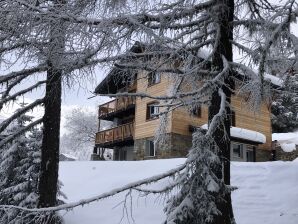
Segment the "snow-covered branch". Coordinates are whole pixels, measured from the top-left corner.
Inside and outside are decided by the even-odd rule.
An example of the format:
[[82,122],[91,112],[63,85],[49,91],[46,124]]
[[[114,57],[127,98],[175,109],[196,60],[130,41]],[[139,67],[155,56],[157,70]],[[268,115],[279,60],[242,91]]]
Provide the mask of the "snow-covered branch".
[[[0,205],[0,210],[9,209],[17,209],[21,211],[33,212],[34,213],[51,212],[63,210],[69,210],[79,206],[83,206],[87,204],[107,198],[119,193],[127,190],[136,188],[140,186],[159,181],[160,180],[174,175],[184,169],[187,165],[188,164],[183,164],[176,168],[155,176],[154,176],[138,181],[128,184],[122,187],[116,188],[108,192],[92,197],[87,199],[83,199],[77,202],[62,205],[54,207],[31,209],[18,206],[6,205]],[[1,146],[3,144],[0,144],[0,148]]]
[[21,108],[15,113],[11,116],[5,120],[0,124],[0,133],[4,131],[12,121],[19,117],[23,114],[24,114],[30,110],[32,110],[36,107],[40,105],[44,102],[44,99],[38,99],[36,100],[30,104],[22,108]]
[[37,120],[33,122],[32,122],[28,125],[20,129],[16,132],[12,134],[0,141],[0,148],[4,146],[6,144],[14,140],[14,138],[15,138],[20,135],[24,133],[38,125],[42,123],[43,119],[42,118]]

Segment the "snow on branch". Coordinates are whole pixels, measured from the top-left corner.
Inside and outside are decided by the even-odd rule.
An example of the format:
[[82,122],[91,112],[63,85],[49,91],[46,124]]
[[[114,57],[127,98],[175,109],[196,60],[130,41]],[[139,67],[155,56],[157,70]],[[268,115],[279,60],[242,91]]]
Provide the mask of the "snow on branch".
[[[51,212],[59,211],[63,210],[67,210],[67,211],[76,207],[81,206],[97,201],[110,197],[124,191],[136,188],[140,186],[149,184],[174,175],[178,173],[184,169],[187,165],[187,163],[184,163],[178,167],[170,170],[161,174],[150,177],[139,181],[133,182],[122,187],[116,188],[112,190],[93,197],[87,199],[83,199],[79,201],[71,203],[60,205],[55,207],[39,208],[34,209],[26,208],[18,206],[6,205],[0,205],[0,210],[9,209],[17,209],[21,211],[34,212],[34,213]],[[0,147],[4,144],[0,143]],[[40,122],[40,120],[39,120],[35,122]]]
[[47,66],[42,64],[33,68],[25,69],[24,69],[20,71],[14,72],[12,72],[6,75],[0,77],[0,84],[2,84],[9,81],[10,80],[16,78],[20,76],[28,76],[35,73],[42,72],[46,71],[47,67]]
[[41,119],[43,118],[39,119],[20,129],[15,133],[11,134],[8,137],[4,138],[1,142],[0,140],[0,148],[6,144],[12,141],[18,136],[24,133],[38,125],[42,123],[43,119]]
[[[181,8],[180,10],[176,10],[174,13],[162,14],[157,14],[159,15],[153,14],[145,13],[126,16],[119,16],[115,18],[99,19],[95,18],[91,18],[79,17],[76,15],[69,13],[65,14],[65,12],[56,14],[42,11],[42,16],[47,16],[52,17],[58,19],[63,19],[64,21],[81,24],[82,23],[87,25],[98,26],[104,26],[107,24],[118,26],[132,26],[136,24],[131,21],[136,21],[141,24],[148,22],[160,22],[164,23],[168,21],[180,20],[181,19],[190,16],[190,17],[195,13],[200,11],[204,9],[207,9],[214,4],[214,0],[210,0],[199,4],[194,5],[188,8]],[[31,8],[35,10],[41,11],[30,4],[27,4],[22,1],[22,4],[26,4],[26,6]]]
[[[36,107],[40,105],[44,102],[44,99],[37,99],[32,103],[26,106],[21,108],[15,112],[12,116],[3,121],[0,125],[0,133],[4,131],[12,121],[19,117],[23,114],[24,114],[30,110],[32,110]],[[1,146],[2,146],[2,142],[0,145]]]
[[4,98],[2,96],[2,99],[0,101],[0,110],[2,109],[3,105],[4,104],[10,101],[14,100],[18,97],[23,95],[41,86],[41,85],[46,83],[46,81],[40,81],[36,83],[37,84],[31,86],[16,93],[8,97]]

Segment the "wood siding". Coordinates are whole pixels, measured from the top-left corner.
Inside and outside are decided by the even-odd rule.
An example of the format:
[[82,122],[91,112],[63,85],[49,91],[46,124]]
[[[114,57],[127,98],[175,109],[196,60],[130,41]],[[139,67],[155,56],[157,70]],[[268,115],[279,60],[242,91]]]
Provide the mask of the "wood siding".
[[[157,128],[159,124],[159,119],[147,120],[147,104],[148,104],[155,101],[154,99],[142,98],[143,99],[137,98],[136,102],[135,115],[135,139],[139,139],[154,136]],[[148,81],[145,77],[145,73],[139,73],[138,76],[137,88],[137,92],[142,93],[146,93],[155,96],[163,96],[167,94],[170,86],[170,81],[168,77],[164,75],[161,76],[161,82],[152,86],[148,87]],[[171,126],[171,122],[169,122],[169,125]],[[171,128],[171,127],[170,128],[169,126],[169,131]],[[171,118],[171,113],[170,116]]]
[[189,127],[190,125],[195,126],[202,126],[202,125],[207,123],[208,119],[208,111],[207,107],[202,107],[201,110],[201,117],[198,117],[194,115],[191,115],[186,109],[180,108],[172,112],[172,118],[171,123],[172,121],[172,127],[171,132],[178,134],[185,135],[190,135]]
[[[238,96],[233,96],[231,104],[233,109],[235,112],[236,127],[243,128],[259,132],[266,136],[266,144],[261,144],[258,148],[262,149],[266,149],[270,150],[271,148],[272,137],[270,111],[267,104],[265,103],[262,104],[259,111],[254,112],[247,107],[247,104],[242,97]],[[186,110],[182,109],[177,110],[173,112],[172,117],[172,127],[171,132],[178,134],[185,135],[190,135],[189,129],[189,125],[200,126],[208,122],[208,110],[205,106],[202,109],[202,116],[199,118],[190,115]]]
[[[271,133],[271,127],[270,108],[266,103],[262,103],[259,111],[255,112],[251,110],[247,107],[247,103],[245,101],[242,97],[233,95],[231,103],[232,107],[235,112],[236,127],[243,128],[259,132],[266,136],[266,144],[262,144],[257,148],[264,149],[271,149],[271,144],[272,138]],[[189,114],[186,110],[182,109],[177,110],[173,112],[172,117],[172,127],[171,131],[178,134],[185,135],[190,135],[189,129],[189,125],[200,126],[208,122],[208,110],[205,106],[202,109],[202,117],[198,118],[189,115]]]
[[243,97],[237,96],[233,96],[232,99],[232,106],[235,112],[236,116],[236,127],[238,127],[248,129],[259,132],[265,135],[266,137],[266,144],[261,144],[258,148],[262,149],[266,149],[270,150],[271,148],[272,137],[271,122],[271,116],[270,105],[269,108],[267,103],[262,103],[260,110],[255,112],[250,109],[247,105],[247,103],[244,99]]
[[[271,132],[270,108],[265,102],[261,106],[260,111],[256,112],[251,111],[246,105],[247,105],[243,97],[232,95],[232,105],[235,115],[236,127],[243,128],[263,133],[266,137],[266,144],[262,144],[257,148],[264,149],[271,149],[271,139],[272,141]],[[208,119],[208,111],[207,107],[202,107],[201,117],[192,116],[185,109],[181,108],[174,111],[169,114],[169,123],[168,132],[184,135],[191,135],[189,128],[190,125],[196,126],[200,126],[207,123]],[[147,110],[147,104],[155,101],[154,100],[145,98],[141,99],[139,97],[136,101],[135,124],[135,139],[139,139],[154,136],[159,123],[159,119],[150,120],[146,120]],[[152,86],[148,87],[148,83],[144,76],[145,72],[138,75],[137,92],[143,92],[155,96],[162,96],[167,94],[170,88],[171,82],[167,76],[162,75],[161,82]]]

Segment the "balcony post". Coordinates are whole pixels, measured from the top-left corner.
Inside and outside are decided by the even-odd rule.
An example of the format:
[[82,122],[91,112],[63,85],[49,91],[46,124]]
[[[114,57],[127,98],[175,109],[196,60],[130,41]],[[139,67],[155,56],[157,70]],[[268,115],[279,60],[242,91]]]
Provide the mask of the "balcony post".
[[100,131],[101,121],[101,119],[98,119],[98,131]]

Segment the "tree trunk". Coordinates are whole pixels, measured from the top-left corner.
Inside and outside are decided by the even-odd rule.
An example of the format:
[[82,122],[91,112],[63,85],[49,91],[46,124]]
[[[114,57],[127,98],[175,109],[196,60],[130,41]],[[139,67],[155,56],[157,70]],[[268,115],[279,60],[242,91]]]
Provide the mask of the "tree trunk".
[[[233,29],[230,25],[231,21],[233,21],[234,11],[234,0],[217,0],[218,9],[217,16],[220,32],[219,42],[218,46],[215,50],[215,54],[212,61],[212,66],[218,70],[222,70],[224,66],[223,64],[222,55],[226,58],[228,62],[232,62],[233,58],[232,45],[230,41],[233,39]],[[230,185],[230,137],[231,115],[231,109],[227,105],[226,110],[228,116],[224,120],[224,124],[218,127],[214,134],[214,139],[216,143],[219,148],[219,154],[221,161],[222,167],[219,169],[214,171],[219,178],[224,178],[225,185]],[[224,194],[224,201],[218,203],[217,206],[222,214],[215,217],[213,224],[229,224],[233,223],[234,218],[231,200],[231,193]],[[209,121],[219,112],[221,101],[218,91],[215,91],[212,96],[211,100],[211,104],[209,108]],[[222,89],[226,96],[228,104],[231,102],[231,88],[233,91],[234,87],[233,80],[232,81],[233,72],[228,70],[228,74],[225,76],[224,85]],[[224,138],[225,134],[229,137],[228,139]]]
[[[57,205],[58,177],[59,161],[60,126],[61,114],[62,77],[63,72],[60,67],[60,64],[63,59],[63,54],[65,46],[65,28],[62,20],[58,19],[51,21],[50,28],[47,61],[48,68],[47,73],[47,79],[45,100],[44,107],[45,108],[43,120],[43,138],[42,142],[41,165],[39,185],[38,187],[39,193],[39,200],[38,207],[49,207]],[[53,3],[55,7],[62,7],[66,0],[54,0]],[[49,223],[57,223],[58,219],[55,218],[55,214],[51,214],[50,221]]]
[[47,80],[45,102],[45,114],[43,120],[43,135],[42,146],[41,165],[41,169],[39,185],[39,202],[38,207],[48,207],[57,205],[57,188],[58,176],[59,154],[60,121],[61,115],[61,71],[54,70],[51,65],[47,73]]

